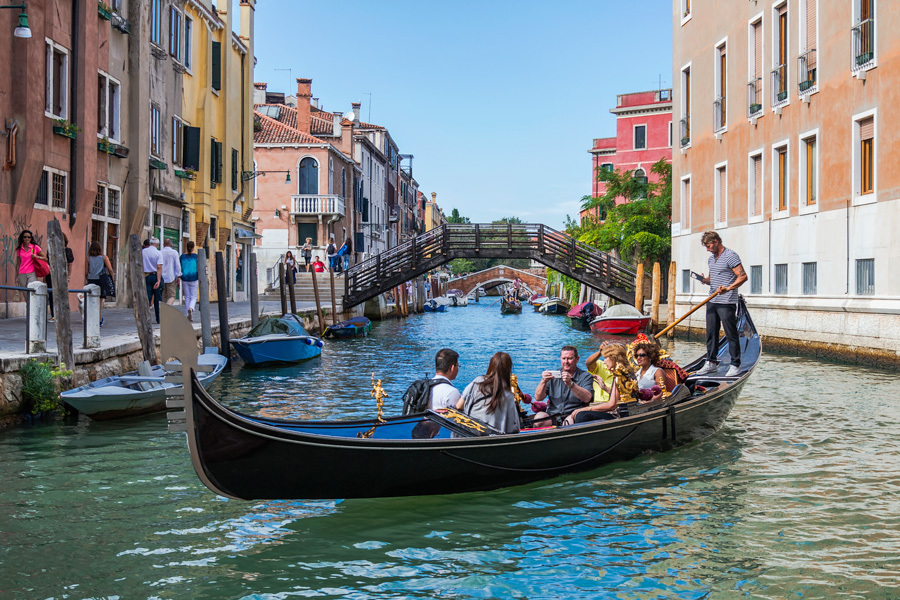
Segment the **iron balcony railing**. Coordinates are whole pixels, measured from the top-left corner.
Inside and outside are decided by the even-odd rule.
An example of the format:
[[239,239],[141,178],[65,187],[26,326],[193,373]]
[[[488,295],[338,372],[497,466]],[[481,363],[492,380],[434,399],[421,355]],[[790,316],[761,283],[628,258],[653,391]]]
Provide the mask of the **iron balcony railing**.
[[726,118],[726,97],[719,97],[715,99],[713,112],[714,114],[714,132],[719,132],[726,128],[727,123]]
[[756,116],[762,113],[762,78],[755,78],[748,83],[748,118],[751,117]]
[[690,144],[690,116],[688,115],[683,117],[680,121],[680,143],[682,148]]
[[874,25],[874,19],[870,18],[862,21],[852,28],[853,59],[852,70],[859,70],[870,66],[874,61],[875,55],[874,34],[875,30]]
[[798,86],[800,95],[808,93],[816,86],[817,80],[817,61],[815,49],[811,49],[798,57]]
[[343,197],[338,195],[291,195],[292,202],[291,213],[297,215],[312,215],[327,214],[345,216],[345,201]]
[[772,70],[773,100],[773,106],[776,106],[787,101],[788,94],[787,87],[787,79],[788,73],[786,64],[781,64]]

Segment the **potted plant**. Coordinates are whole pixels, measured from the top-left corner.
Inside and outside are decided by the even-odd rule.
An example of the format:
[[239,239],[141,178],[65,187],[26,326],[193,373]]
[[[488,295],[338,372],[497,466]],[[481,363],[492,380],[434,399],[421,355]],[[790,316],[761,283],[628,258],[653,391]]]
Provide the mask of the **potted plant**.
[[754,114],[758,112],[762,109],[762,107],[760,103],[754,103],[750,105],[750,114]]
[[196,180],[196,171],[190,167],[187,167],[182,170],[176,169],[175,172],[176,176],[183,179],[192,180]]
[[73,139],[75,139],[81,130],[76,124],[72,123],[65,119],[54,119],[53,133]]
[[111,154],[115,153],[115,145],[109,141],[108,136],[103,136],[102,139],[97,142],[98,151],[99,150],[108,154]]
[[112,8],[101,0],[98,3],[98,13],[101,18],[105,20],[110,21],[114,12]]

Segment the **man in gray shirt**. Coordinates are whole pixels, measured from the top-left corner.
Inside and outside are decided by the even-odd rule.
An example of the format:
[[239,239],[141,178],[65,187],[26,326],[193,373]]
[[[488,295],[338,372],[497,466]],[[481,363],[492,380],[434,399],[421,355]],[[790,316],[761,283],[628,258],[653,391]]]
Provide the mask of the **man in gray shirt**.
[[708,260],[709,276],[701,276],[702,283],[710,285],[709,294],[718,293],[707,304],[706,317],[707,339],[707,362],[696,374],[708,375],[718,373],[719,333],[720,324],[724,330],[730,353],[730,366],[725,376],[734,378],[740,374],[741,354],[736,319],[738,300],[738,289],[748,278],[742,266],[740,257],[732,250],[725,248],[719,235],[713,231],[706,231],[701,238],[701,242],[711,254]]
[[[534,394],[534,401],[541,401],[546,397],[548,401],[547,414],[552,415],[559,415],[563,418],[578,408],[590,403],[593,398],[593,378],[589,373],[577,367],[579,357],[577,349],[573,346],[567,346],[562,347],[560,354],[561,369],[557,371],[545,370]],[[535,425],[539,426],[546,414],[538,413],[535,417]]]

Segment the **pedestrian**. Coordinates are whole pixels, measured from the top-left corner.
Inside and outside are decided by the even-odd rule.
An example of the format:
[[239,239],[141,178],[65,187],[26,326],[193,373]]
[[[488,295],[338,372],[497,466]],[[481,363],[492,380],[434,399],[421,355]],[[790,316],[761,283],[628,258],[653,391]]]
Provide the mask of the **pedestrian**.
[[296,264],[296,260],[289,249],[284,256],[285,274],[288,285],[294,285],[295,281],[295,276],[297,272]]
[[25,229],[20,232],[16,248],[15,257],[16,285],[19,287],[27,287],[29,283],[37,281],[37,277],[35,273],[36,260],[47,260],[46,255],[38,244],[33,243],[33,233],[29,230]]
[[[50,273],[44,278],[48,288],[48,301],[50,316],[48,320],[52,323],[55,319],[52,286],[52,278]],[[67,273],[71,276],[72,265],[75,259],[74,254],[71,248],[69,248],[67,235],[63,232],[64,246],[64,250],[67,266]]]
[[316,256],[314,261],[312,265],[313,271],[316,273],[320,273],[325,272],[325,264],[320,260],[319,256]]
[[424,285],[425,295],[426,300],[431,299],[431,289],[430,278],[426,277]]
[[310,272],[310,266],[312,255],[312,237],[307,237],[301,251],[302,256],[305,262],[305,266],[306,272]]
[[736,316],[739,296],[736,290],[748,279],[738,254],[724,246],[720,236],[714,231],[706,231],[701,238],[701,242],[711,254],[708,260],[709,275],[700,275],[701,282],[710,286],[709,293],[718,295],[708,301],[706,309],[707,357],[705,365],[696,374],[707,375],[718,372],[719,330],[721,324],[729,347],[730,365],[725,377],[737,377],[740,373],[741,358]]
[[155,236],[144,240],[142,251],[142,266],[145,277],[145,283],[149,306],[155,308],[156,323],[160,323],[159,316],[159,305],[162,300],[160,251],[158,249],[159,241]]
[[342,258],[343,256],[343,270],[345,271],[349,269],[351,256],[353,251],[352,246],[352,241],[350,237],[345,237],[344,243],[342,247],[343,251]]
[[160,254],[159,263],[161,267],[161,274],[164,287],[163,300],[170,305],[174,305],[175,303],[178,284],[182,274],[180,264],[180,257],[178,253],[172,246],[172,241],[166,237],[164,243],[164,247]]
[[97,285],[100,289],[100,321],[99,325],[103,326],[102,309],[103,301],[109,296],[115,296],[115,290],[109,288],[109,281],[115,281],[113,269],[108,257],[103,254],[101,244],[97,241],[92,241],[89,248],[88,256],[85,260],[85,268],[87,283]]
[[328,262],[328,268],[333,272],[335,268],[336,260],[336,254],[337,250],[334,239],[334,235],[332,233],[328,244],[326,247],[326,255]]
[[180,255],[179,259],[181,270],[181,281],[184,298],[186,314],[189,321],[193,321],[192,315],[197,301],[199,284],[198,261],[198,255],[194,252],[195,244],[193,241],[188,241],[186,245],[186,252]]

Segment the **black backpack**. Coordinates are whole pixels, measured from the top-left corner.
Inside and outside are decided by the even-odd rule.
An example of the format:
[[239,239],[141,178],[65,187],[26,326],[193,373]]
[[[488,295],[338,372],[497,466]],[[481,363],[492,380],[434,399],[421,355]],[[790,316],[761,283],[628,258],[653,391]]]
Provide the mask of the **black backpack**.
[[438,385],[444,384],[453,385],[445,379],[429,379],[425,378],[414,381],[403,395],[403,416],[407,415],[421,413],[426,411],[428,407],[432,388]]

